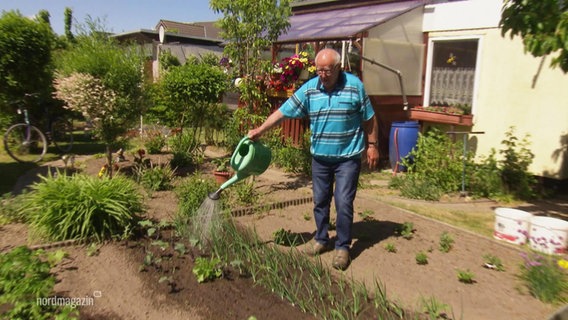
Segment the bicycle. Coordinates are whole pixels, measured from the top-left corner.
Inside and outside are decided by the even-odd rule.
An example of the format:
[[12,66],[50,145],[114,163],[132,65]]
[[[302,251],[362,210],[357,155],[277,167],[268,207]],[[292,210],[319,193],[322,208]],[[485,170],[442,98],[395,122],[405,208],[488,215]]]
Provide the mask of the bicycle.
[[49,144],[53,143],[60,153],[67,153],[72,149],[73,143],[73,130],[72,123],[63,117],[56,117],[52,118],[46,110],[46,129],[45,133],[31,123],[25,100],[35,96],[35,94],[25,94],[25,99],[16,102],[23,104],[17,108],[18,114],[23,114],[24,122],[15,124],[9,127],[5,132],[3,141],[6,152],[15,160],[19,162],[37,162],[41,161],[47,152]]

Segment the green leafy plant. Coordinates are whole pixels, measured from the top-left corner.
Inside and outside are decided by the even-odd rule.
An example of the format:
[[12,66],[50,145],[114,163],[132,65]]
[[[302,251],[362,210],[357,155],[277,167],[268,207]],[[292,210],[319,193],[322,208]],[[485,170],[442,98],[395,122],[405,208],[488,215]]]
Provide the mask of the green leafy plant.
[[120,175],[112,179],[104,177],[100,178],[79,174],[68,176],[60,174],[42,177],[40,182],[33,185],[30,192],[23,199],[23,212],[30,217],[30,225],[35,234],[55,241],[73,239],[88,239],[93,238],[99,241],[113,237],[125,237],[130,235],[139,217],[136,215],[143,211],[142,197],[133,181]]
[[527,134],[521,141],[515,135],[515,128],[511,126],[505,134],[506,138],[500,143],[505,147],[499,151],[503,159],[501,163],[501,176],[508,192],[521,199],[529,199],[534,198],[535,194],[532,188],[536,182],[535,178],[529,171],[529,167],[535,155],[529,149],[530,143],[529,141],[530,135]]
[[415,230],[414,228],[414,224],[411,222],[404,222],[404,223],[396,228],[395,232],[404,238],[408,240],[412,239],[414,235]]
[[374,212],[371,210],[364,210],[364,211],[359,213],[359,216],[363,219],[361,220],[368,221],[373,220],[372,214],[373,216]]
[[196,257],[195,264],[192,271],[196,276],[198,282],[201,283],[213,280],[222,276],[222,270],[219,266],[221,261],[217,258],[212,258]]
[[137,182],[147,189],[154,191],[158,191],[169,190],[172,186],[172,182],[175,177],[175,169],[172,169],[170,165],[168,164],[163,165],[159,164],[155,165],[152,162],[149,167],[141,165],[135,166],[134,175]]
[[391,243],[386,243],[384,247],[386,251],[391,253],[395,253],[397,252],[397,248],[396,248],[395,244]]
[[415,259],[416,263],[420,265],[424,265],[428,264],[428,257],[426,253],[422,251],[420,251],[415,255]]
[[162,150],[167,144],[167,140],[165,135],[163,134],[162,130],[156,129],[145,130],[142,138],[142,142],[145,148],[149,154],[159,154]]
[[63,307],[52,304],[39,303],[42,299],[47,298],[54,294],[53,290],[55,283],[55,278],[50,272],[51,267],[55,266],[63,257],[65,253],[56,253],[49,255],[42,251],[33,251],[23,245],[8,252],[0,253],[0,303],[3,307],[8,306],[8,309],[1,314],[3,319],[77,319],[73,316],[78,316],[78,311],[73,311],[72,306],[65,306]]
[[246,205],[244,206],[256,204],[260,196],[256,190],[254,180],[246,181],[247,180],[239,182],[233,185],[229,189],[230,198],[230,203],[234,205]]
[[483,196],[501,200],[508,200],[511,198],[525,200],[533,199],[536,195],[534,189],[536,183],[536,179],[529,171],[529,167],[532,162],[534,155],[529,148],[530,143],[528,134],[522,139],[515,137],[515,127],[510,127],[505,134],[505,139],[501,141],[502,147],[499,151],[500,157],[497,156],[497,152],[493,148],[490,154],[486,157],[478,164],[473,165],[469,171],[472,172],[470,179],[470,189],[479,196]]
[[449,252],[453,247],[454,242],[455,242],[452,236],[446,231],[445,231],[441,234],[439,242],[439,250],[445,253]]
[[219,158],[216,158],[211,160],[212,163],[215,167],[214,171],[221,172],[225,172],[229,171],[230,167],[230,158],[228,157],[223,157]]
[[[396,178],[394,183],[391,183],[391,187],[400,189],[402,195],[406,197],[425,200],[437,200],[444,194],[458,191],[461,187],[461,183],[463,167],[463,147],[461,142],[452,142],[448,135],[435,128],[423,134],[419,134],[417,145],[401,163],[407,168],[407,174]],[[470,155],[468,153],[466,161],[469,160]]]
[[458,269],[457,272],[457,276],[459,281],[463,283],[470,284],[474,283],[475,281],[475,275],[468,269],[469,270],[464,270]]
[[491,269],[499,271],[505,271],[505,269],[502,263],[501,259],[491,254],[486,254],[483,256],[484,262],[484,266],[490,269]]
[[544,302],[549,303],[564,303],[568,302],[568,275],[561,268],[555,259],[550,256],[546,257],[539,254],[532,254],[522,253],[521,255],[524,261],[521,265],[521,270],[520,277],[525,283],[531,295]]
[[283,169],[285,172],[298,173],[308,176],[311,176],[311,170],[310,135],[309,129],[303,135],[301,140],[296,146],[289,137],[283,144],[281,141],[281,132],[274,133],[269,143],[270,146],[273,151],[273,156],[272,163],[276,166]]

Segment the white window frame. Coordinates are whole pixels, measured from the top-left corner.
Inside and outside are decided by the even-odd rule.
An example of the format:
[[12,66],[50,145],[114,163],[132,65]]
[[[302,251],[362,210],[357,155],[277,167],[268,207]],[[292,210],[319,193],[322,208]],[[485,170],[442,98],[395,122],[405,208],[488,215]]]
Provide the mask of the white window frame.
[[472,106],[471,113],[475,114],[477,96],[478,84],[480,76],[479,76],[481,68],[482,37],[481,35],[480,35],[466,35],[462,36],[438,36],[429,38],[428,42],[427,61],[425,79],[425,84],[423,104],[425,106],[429,106],[430,100],[433,55],[433,47],[435,42],[465,40],[478,40],[478,45],[476,57],[476,63],[474,85],[472,95]]

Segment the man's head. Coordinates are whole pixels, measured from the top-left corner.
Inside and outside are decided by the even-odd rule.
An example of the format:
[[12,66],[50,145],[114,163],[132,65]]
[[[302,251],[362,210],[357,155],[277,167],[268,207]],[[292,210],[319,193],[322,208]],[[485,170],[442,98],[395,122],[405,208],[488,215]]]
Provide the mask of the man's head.
[[337,83],[340,71],[340,63],[341,57],[339,53],[334,49],[326,48],[319,51],[315,58],[316,72],[320,78],[321,83],[328,92],[334,89]]

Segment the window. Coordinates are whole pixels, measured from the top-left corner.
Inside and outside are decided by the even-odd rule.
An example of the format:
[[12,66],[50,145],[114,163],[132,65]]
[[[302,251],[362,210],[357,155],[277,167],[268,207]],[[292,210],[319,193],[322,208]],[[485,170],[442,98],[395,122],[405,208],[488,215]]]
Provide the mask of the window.
[[435,39],[430,42],[429,59],[430,59],[428,76],[429,84],[425,93],[425,104],[430,105],[455,105],[459,104],[473,106],[474,89],[479,39],[436,40]]

